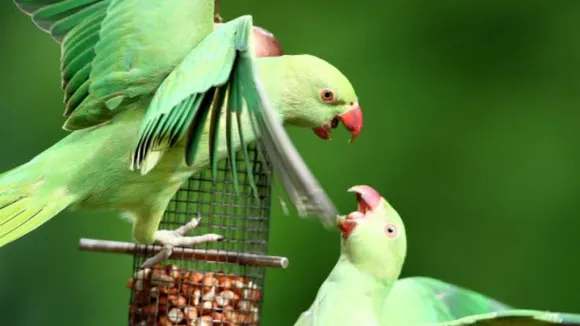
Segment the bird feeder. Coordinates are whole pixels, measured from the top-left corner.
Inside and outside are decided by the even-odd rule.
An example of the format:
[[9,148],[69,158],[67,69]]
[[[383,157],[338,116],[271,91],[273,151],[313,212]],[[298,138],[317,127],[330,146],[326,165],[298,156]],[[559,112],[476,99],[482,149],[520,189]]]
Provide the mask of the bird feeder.
[[193,176],[177,193],[168,206],[160,227],[164,229],[174,229],[183,225],[195,215],[202,217],[194,232],[201,234],[216,233],[225,236],[223,241],[202,244],[196,252],[176,252],[168,264],[151,269],[137,270],[147,257],[156,252],[152,250],[148,255],[136,254],[134,260],[135,277],[129,282],[132,290],[130,309],[130,325],[220,325],[259,325],[265,273],[265,267],[287,267],[287,259],[267,256],[268,244],[270,208],[271,176],[267,163],[260,159],[256,147],[248,148],[253,164],[253,177],[258,188],[257,199],[252,191],[242,155],[238,155],[237,166],[239,185],[239,193],[234,188],[228,160],[219,163],[217,182],[213,182],[209,170]]
[[219,161],[217,181],[213,180],[209,169],[193,175],[172,198],[165,212],[159,228],[171,230],[181,227],[197,215],[202,217],[194,232],[198,234],[215,233],[225,236],[222,241],[204,243],[192,248],[175,248],[169,260],[152,268],[139,268],[146,260],[161,251],[161,246],[86,239],[81,239],[80,246],[82,250],[133,254],[133,276],[127,284],[131,291],[129,307],[129,326],[216,325],[260,325],[260,316],[264,287],[265,267],[285,268],[288,264],[287,258],[267,255],[268,247],[271,189],[272,176],[267,157],[263,151],[258,151],[255,145],[249,145],[248,151],[253,167],[253,178],[258,190],[257,197],[251,188],[242,153],[236,156],[239,190],[235,191],[229,159]]

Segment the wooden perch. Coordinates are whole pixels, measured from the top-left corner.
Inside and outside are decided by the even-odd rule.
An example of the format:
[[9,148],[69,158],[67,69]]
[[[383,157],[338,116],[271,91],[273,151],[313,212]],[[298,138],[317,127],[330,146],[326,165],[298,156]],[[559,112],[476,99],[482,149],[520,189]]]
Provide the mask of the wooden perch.
[[[287,268],[289,261],[286,257],[244,253],[211,249],[203,249],[183,248],[175,247],[170,257],[172,259],[184,259],[202,261],[221,262],[234,263],[244,265],[266,267]],[[109,253],[136,254],[158,254],[161,250],[163,246],[155,245],[146,245],[127,242],[110,241],[81,238],[79,242],[79,248],[85,251]]]

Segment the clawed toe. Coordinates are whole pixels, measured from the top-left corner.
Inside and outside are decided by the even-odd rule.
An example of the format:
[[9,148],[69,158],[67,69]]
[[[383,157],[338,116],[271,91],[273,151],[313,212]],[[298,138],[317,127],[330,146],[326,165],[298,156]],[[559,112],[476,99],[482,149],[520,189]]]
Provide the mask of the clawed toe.
[[141,265],[141,268],[149,268],[170,258],[175,247],[190,247],[197,244],[219,241],[221,241],[225,238],[222,235],[211,233],[198,236],[184,236],[190,231],[197,227],[201,218],[199,213],[196,218],[194,218],[189,222],[173,231],[167,230],[158,230],[156,233],[156,238],[155,243],[163,246],[162,250],[154,256],[150,258]]

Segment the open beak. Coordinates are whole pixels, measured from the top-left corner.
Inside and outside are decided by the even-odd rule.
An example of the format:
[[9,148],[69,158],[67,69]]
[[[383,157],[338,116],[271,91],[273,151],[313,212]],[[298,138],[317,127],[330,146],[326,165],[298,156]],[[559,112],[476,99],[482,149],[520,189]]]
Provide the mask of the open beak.
[[363,125],[363,120],[362,111],[358,102],[351,103],[351,108],[347,111],[334,117],[331,121],[326,123],[322,126],[314,129],[314,133],[324,140],[330,140],[332,139],[330,134],[331,130],[337,127],[340,121],[351,134],[350,143],[356,139],[360,133],[362,129]]
[[357,210],[347,215],[338,216],[336,220],[337,225],[341,232],[343,237],[346,241],[356,227],[360,220],[364,219],[367,214],[377,209],[380,205],[382,197],[378,192],[371,187],[363,185],[359,185],[351,188],[347,191],[356,193],[357,206]]

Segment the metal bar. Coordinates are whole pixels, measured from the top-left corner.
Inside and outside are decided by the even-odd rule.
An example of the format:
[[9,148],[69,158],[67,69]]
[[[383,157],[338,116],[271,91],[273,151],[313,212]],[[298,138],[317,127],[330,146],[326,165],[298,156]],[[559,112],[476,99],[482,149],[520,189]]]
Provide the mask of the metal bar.
[[[287,268],[289,261],[286,257],[264,255],[226,251],[187,248],[177,247],[174,248],[170,257],[172,259],[184,259],[205,261],[235,263],[243,265],[257,266],[266,267]],[[79,249],[92,252],[131,254],[158,254],[161,250],[163,246],[155,245],[146,245],[127,242],[111,241],[81,238],[79,242]]]

